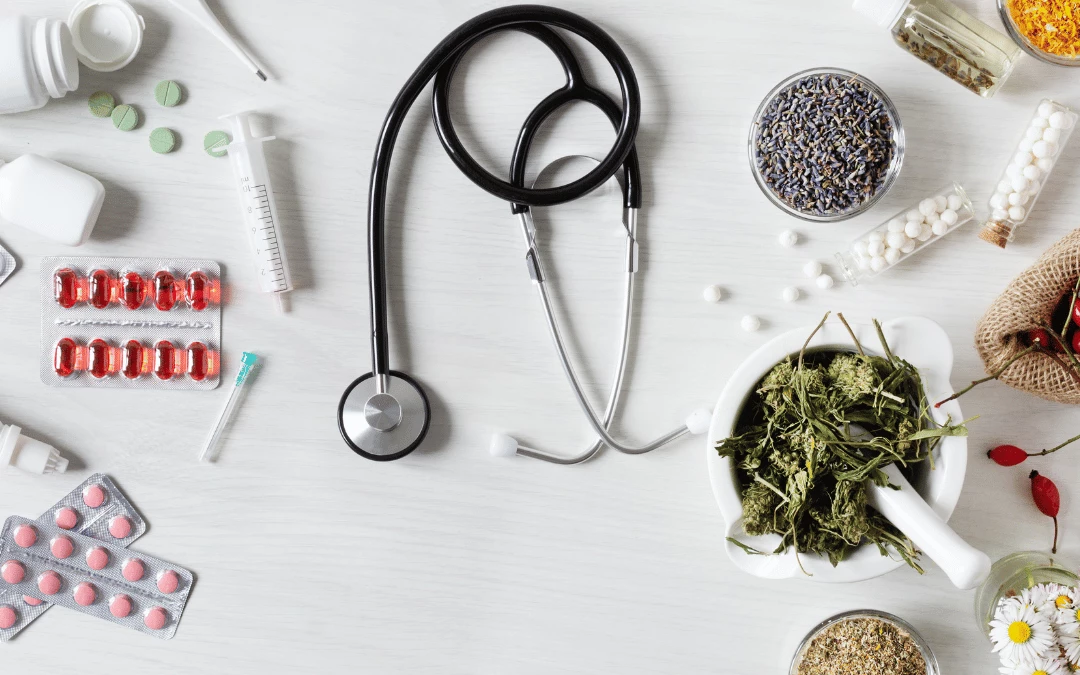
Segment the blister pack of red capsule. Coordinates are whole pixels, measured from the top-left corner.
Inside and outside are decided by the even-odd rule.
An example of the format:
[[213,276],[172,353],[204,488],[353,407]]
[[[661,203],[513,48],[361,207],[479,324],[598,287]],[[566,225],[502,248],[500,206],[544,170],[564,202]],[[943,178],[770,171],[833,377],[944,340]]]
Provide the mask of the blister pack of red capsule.
[[[19,565],[19,581],[14,583],[0,577],[0,588],[7,588],[17,593],[47,600],[55,605],[85,613],[163,639],[173,638],[193,585],[193,575],[189,570],[123,547],[61,529],[51,522],[38,522],[13,515],[7,519],[0,534],[0,558],[8,565]],[[73,550],[57,557],[50,543],[60,536],[71,540]]]
[[[147,523],[109,476],[95,473],[39,517],[36,522],[54,524],[61,529],[126,547],[145,533]],[[43,600],[39,594],[25,595],[10,588],[0,588],[0,642],[11,640],[52,605]],[[11,583],[19,583],[25,576],[25,566],[17,560],[0,559],[0,578]],[[65,534],[56,537],[49,542],[50,554],[64,558],[74,555],[74,542]]]
[[208,260],[135,258],[55,257],[44,259],[41,271],[42,301],[42,351],[40,367],[42,381],[50,386],[188,390],[209,390],[218,387],[220,376],[222,290],[219,264]]

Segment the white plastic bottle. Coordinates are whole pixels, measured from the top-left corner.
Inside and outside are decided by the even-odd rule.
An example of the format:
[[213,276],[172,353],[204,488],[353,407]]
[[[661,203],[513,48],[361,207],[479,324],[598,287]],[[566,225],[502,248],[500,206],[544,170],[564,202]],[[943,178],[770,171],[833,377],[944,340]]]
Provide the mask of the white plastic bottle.
[[41,108],[52,98],[60,98],[79,87],[79,62],[69,27],[61,20],[15,16],[0,18],[0,114],[21,112]]
[[0,424],[0,473],[9,465],[30,473],[42,474],[66,472],[69,462],[53,447],[40,441],[22,435],[19,426]]
[[7,164],[0,161],[0,220],[28,229],[68,246],[78,246],[86,242],[95,226],[103,204],[105,190],[100,181],[82,172],[49,159],[34,155],[25,155]]

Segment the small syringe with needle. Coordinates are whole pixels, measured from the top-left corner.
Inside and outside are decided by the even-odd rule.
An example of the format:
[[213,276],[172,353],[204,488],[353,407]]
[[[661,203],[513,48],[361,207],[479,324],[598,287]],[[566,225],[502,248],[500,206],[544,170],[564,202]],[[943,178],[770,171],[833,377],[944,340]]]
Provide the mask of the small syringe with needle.
[[215,462],[218,456],[217,450],[225,429],[233,417],[250,374],[257,362],[257,355],[245,352],[242,358],[242,364],[229,397],[215,427],[211,433],[206,444],[199,457],[201,462]]

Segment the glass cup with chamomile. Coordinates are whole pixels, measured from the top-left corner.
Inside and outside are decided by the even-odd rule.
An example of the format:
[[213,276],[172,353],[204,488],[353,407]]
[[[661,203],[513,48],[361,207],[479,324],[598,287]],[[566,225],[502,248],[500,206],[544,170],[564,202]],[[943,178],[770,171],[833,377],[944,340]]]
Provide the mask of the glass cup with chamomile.
[[975,601],[975,619],[981,631],[989,638],[991,621],[1000,601],[1004,598],[1016,596],[1025,590],[1040,584],[1051,583],[1072,587],[1080,585],[1080,577],[1062,564],[1059,557],[1036,551],[1027,551],[1014,553],[999,560],[992,566],[990,574],[985,582],[976,590]]

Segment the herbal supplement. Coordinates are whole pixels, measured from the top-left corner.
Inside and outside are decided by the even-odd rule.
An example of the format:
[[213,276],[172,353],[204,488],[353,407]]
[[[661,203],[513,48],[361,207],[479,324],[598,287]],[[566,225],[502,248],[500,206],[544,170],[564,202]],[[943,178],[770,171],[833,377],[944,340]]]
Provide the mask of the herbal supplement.
[[154,90],[154,97],[157,103],[164,107],[174,107],[180,103],[183,95],[183,91],[179,84],[174,81],[166,80],[158,83]]
[[175,133],[170,129],[162,127],[154,129],[150,134],[149,139],[150,147],[155,153],[162,154],[171,153],[176,147],[177,142]]
[[109,118],[116,105],[114,97],[109,92],[100,91],[93,94],[89,97],[88,103],[91,114],[95,117],[100,118]]
[[723,290],[718,286],[712,285],[705,288],[703,292],[703,297],[706,302],[713,303],[719,303],[723,298]]
[[792,230],[785,230],[779,235],[778,240],[781,246],[785,248],[794,248],[799,242],[799,237],[798,233]]
[[835,256],[845,277],[856,286],[862,279],[875,276],[904,261],[974,218],[973,207],[961,185],[953,184],[925,198],[854,240],[846,251],[838,252]]
[[801,295],[799,288],[792,286],[783,288],[782,297],[785,302],[792,303],[800,299]]
[[757,332],[761,327],[762,323],[759,317],[752,315],[745,315],[741,321],[741,326],[744,331],[749,332]]
[[204,138],[204,150],[211,156],[217,158],[226,156],[227,152],[227,148],[231,141],[229,134],[223,131],[210,131]]
[[979,235],[984,240],[1004,249],[1011,240],[1016,227],[1026,221],[1070,136],[1078,118],[1077,114],[1068,108],[1050,99],[1044,99],[1039,104],[1015,149],[990,201],[990,216]]
[[897,44],[934,68],[978,95],[989,98],[997,91],[1011,73],[1020,55],[1020,48],[1008,37],[967,13],[948,0],[854,0],[853,8],[890,31]]
[[1061,65],[1080,65],[1080,9],[1074,0],[999,0],[998,4],[1002,19],[1013,38],[1029,53],[1042,60]]
[[758,185],[774,203],[796,216],[809,220],[830,221],[851,217],[868,207],[888,189],[901,164],[903,135],[898,116],[883,92],[865,78],[851,72],[818,70],[801,73],[778,85],[760,106],[751,132],[750,145],[751,160]]
[[110,115],[115,128],[122,131],[130,131],[136,128],[139,122],[139,115],[136,109],[128,104],[116,106]]
[[927,675],[928,671],[926,660],[919,645],[911,634],[891,621],[868,616],[843,619],[827,626],[815,635],[800,655],[795,675]]

